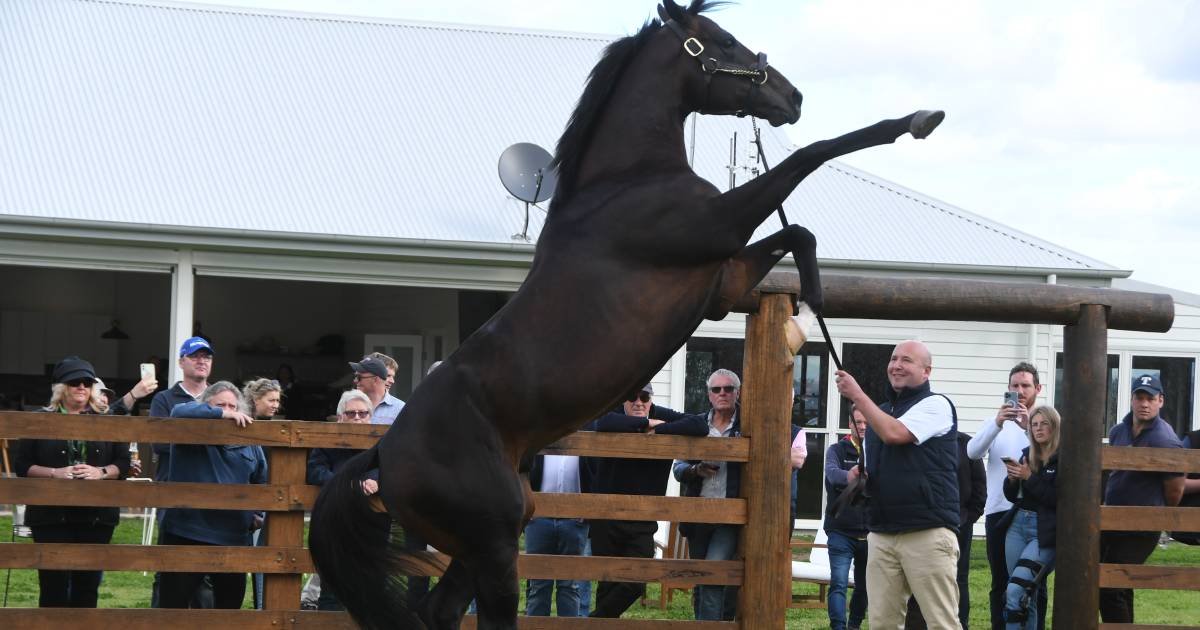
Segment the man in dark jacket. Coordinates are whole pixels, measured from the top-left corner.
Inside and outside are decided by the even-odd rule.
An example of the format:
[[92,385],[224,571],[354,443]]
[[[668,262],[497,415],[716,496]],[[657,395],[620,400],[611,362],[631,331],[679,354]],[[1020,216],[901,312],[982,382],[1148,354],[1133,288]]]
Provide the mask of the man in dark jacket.
[[866,576],[868,557],[868,524],[866,506],[860,501],[850,503],[839,500],[848,487],[861,475],[861,438],[865,434],[867,423],[861,411],[851,405],[850,416],[852,422],[851,433],[828,448],[825,458],[825,484],[828,498],[823,526],[828,536],[828,550],[831,570],[828,609],[831,630],[845,630],[847,626],[846,592],[848,587],[850,566],[854,565],[855,585],[849,608],[849,629],[858,630],[866,614],[868,603]]
[[[623,413],[612,412],[596,420],[595,429],[600,432],[624,432],[690,435],[702,436],[708,434],[704,416],[688,416],[671,409],[652,405],[653,387],[648,383],[623,404]],[[663,496],[666,491],[671,460],[612,458],[598,460],[592,491],[598,493],[656,496]],[[653,558],[654,554],[654,535],[659,525],[654,521],[597,520],[590,523],[590,531],[593,553],[598,556]],[[596,605],[590,616],[597,617],[617,618],[645,593],[645,584],[601,581],[596,589]]]
[[908,597],[915,594],[931,627],[940,630],[958,628],[959,597],[956,577],[959,555],[957,535],[960,518],[958,479],[957,415],[949,398],[932,392],[929,382],[933,358],[923,342],[909,340],[895,346],[886,371],[890,386],[886,402],[877,406],[847,371],[837,371],[837,390],[859,408],[869,423],[864,446],[866,469],[866,487],[870,497],[868,512],[868,590],[873,598],[868,620],[872,628],[895,628],[903,623]]

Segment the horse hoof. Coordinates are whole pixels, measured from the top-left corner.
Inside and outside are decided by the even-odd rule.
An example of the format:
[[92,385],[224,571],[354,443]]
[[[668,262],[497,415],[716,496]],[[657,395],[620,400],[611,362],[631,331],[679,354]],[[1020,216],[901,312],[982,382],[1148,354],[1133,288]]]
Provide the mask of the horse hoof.
[[920,110],[914,114],[910,123],[910,132],[915,139],[925,139],[944,120],[945,116],[944,111],[938,110]]

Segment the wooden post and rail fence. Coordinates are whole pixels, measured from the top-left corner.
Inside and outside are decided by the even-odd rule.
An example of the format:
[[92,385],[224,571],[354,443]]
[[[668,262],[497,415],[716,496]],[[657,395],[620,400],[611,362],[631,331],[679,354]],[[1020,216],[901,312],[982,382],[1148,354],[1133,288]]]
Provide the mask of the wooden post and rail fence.
[[[119,627],[123,630],[227,624],[242,628],[342,628],[354,625],[345,613],[300,611],[301,577],[314,569],[304,538],[304,513],[311,508],[319,489],[305,484],[305,465],[309,448],[367,448],[387,427],[298,421],[264,421],[239,430],[232,422],[110,416],[72,416],[0,411],[0,437],[203,444],[259,444],[268,452],[270,471],[267,485],[0,479],[0,504],[55,505],[261,510],[268,512],[266,547],[222,547],[0,543],[0,568],[73,570],[265,573],[264,610],[66,609],[0,609],[0,628]],[[718,439],[632,434],[576,433],[544,449],[546,453],[607,457],[703,459],[744,463],[742,499],[606,495],[536,494],[537,516],[607,519],[690,521],[743,525],[739,559],[722,561],[522,555],[518,564],[521,577],[741,585],[738,622],[521,617],[522,629],[595,628],[714,628],[783,629],[791,592],[788,500],[792,355],[785,340],[785,328],[799,284],[795,274],[772,273],[736,309],[748,313],[743,380],[743,437]],[[1066,400],[1060,461],[1059,556],[1055,598],[1055,627],[1095,629],[1099,586],[1200,589],[1200,568],[1098,565],[1099,530],[1145,529],[1200,530],[1200,508],[1099,508],[1100,467],[1146,470],[1200,471],[1200,451],[1159,453],[1146,449],[1105,449],[1102,463],[1100,435],[1107,381],[1104,361],[1108,328],[1164,332],[1174,319],[1170,296],[1050,285],[826,275],[826,317],[1039,323],[1064,325]],[[447,564],[444,555],[427,553],[414,556],[411,573],[437,575]],[[468,616],[462,627],[474,628],[474,618]]]

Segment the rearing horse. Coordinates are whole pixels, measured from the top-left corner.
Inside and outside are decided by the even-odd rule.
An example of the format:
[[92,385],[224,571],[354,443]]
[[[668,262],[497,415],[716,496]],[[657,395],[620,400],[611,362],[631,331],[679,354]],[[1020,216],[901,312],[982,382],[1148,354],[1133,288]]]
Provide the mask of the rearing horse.
[[[457,628],[471,599],[477,599],[479,629],[516,628],[518,538],[534,507],[526,471],[531,458],[544,446],[573,431],[635,392],[681,347],[704,318],[721,319],[788,251],[801,269],[802,300],[819,313],[821,294],[813,234],[795,224],[748,246],[752,233],[807,175],[829,159],[867,147],[890,143],[906,133],[923,138],[942,121],[942,112],[921,111],[796,150],[771,171],[724,194],[692,171],[685,158],[684,119],[691,113],[753,115],[777,125],[798,121],[802,95],[776,70],[701,13],[715,3],[693,0],[686,9],[664,0],[657,19],[610,45],[596,67],[556,150],[559,180],[527,279],[512,299],[422,382],[385,436],[325,485],[313,510],[309,547],[322,580],[362,627]],[[440,581],[413,612],[405,607],[404,579],[398,576],[402,553],[391,551],[358,484],[365,472],[379,467],[379,496],[393,519],[453,558]]]

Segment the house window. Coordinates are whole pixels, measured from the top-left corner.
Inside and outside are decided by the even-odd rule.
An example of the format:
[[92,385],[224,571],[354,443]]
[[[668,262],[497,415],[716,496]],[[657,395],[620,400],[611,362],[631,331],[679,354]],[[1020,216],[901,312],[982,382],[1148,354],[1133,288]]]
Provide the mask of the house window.
[[[882,403],[886,398],[886,393],[890,387],[886,372],[895,345],[889,344],[844,343],[842,354],[843,368],[853,376],[864,392],[876,403]],[[840,429],[849,430],[849,404],[840,405],[839,424]],[[835,390],[832,395],[838,395]]]
[[688,341],[685,361],[686,365],[684,410],[689,413],[707,412],[711,407],[707,394],[706,381],[713,371],[722,368],[727,369],[742,377],[744,343],[743,339],[732,339],[693,337]]
[[806,343],[794,360],[793,379],[793,391],[792,424],[808,429],[825,425],[827,399],[824,384],[828,370],[828,353],[825,343]]
[[[1105,437],[1118,420],[1117,410],[1119,375],[1119,355],[1108,354],[1107,361],[1108,378],[1105,411]],[[1063,383],[1063,352],[1057,352],[1056,358],[1054,400],[1053,405],[1060,413],[1064,412],[1065,403]]]
[[[810,431],[806,431],[807,456],[804,466],[798,471],[797,488],[796,514],[798,519],[822,519],[822,504],[824,472],[823,463],[827,434]],[[837,439],[836,435],[829,439]]]
[[1132,370],[1131,379],[1146,374],[1153,374],[1159,378],[1163,387],[1164,403],[1159,415],[1173,427],[1178,435],[1182,436],[1191,430],[1192,424],[1193,396],[1195,384],[1195,360],[1191,358],[1143,356],[1134,355],[1132,359]]

